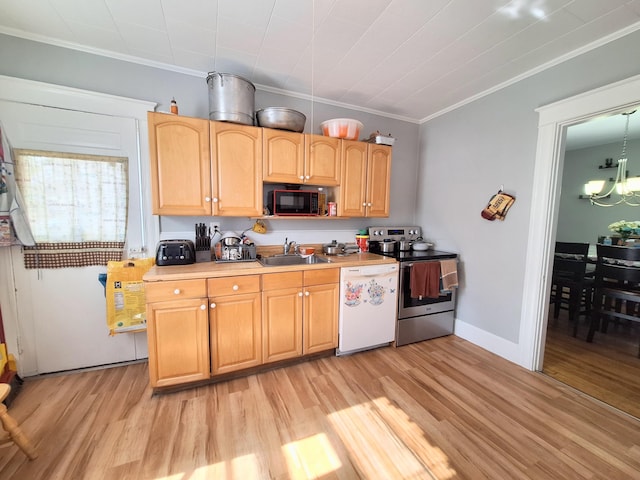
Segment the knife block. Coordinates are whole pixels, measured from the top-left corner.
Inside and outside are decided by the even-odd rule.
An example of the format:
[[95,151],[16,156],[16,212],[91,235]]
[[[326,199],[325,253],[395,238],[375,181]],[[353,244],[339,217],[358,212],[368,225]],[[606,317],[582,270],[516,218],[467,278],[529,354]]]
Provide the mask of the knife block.
[[195,258],[196,263],[211,262],[212,260],[212,251],[209,249],[205,250],[198,250],[194,253],[196,253]]

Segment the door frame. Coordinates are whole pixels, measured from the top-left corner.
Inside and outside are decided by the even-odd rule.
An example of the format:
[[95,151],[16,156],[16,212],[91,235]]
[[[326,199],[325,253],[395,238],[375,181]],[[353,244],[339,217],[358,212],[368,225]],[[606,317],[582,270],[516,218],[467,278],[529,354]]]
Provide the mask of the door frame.
[[541,371],[544,357],[552,260],[552,246],[555,242],[564,159],[564,148],[567,128],[601,116],[607,116],[623,112],[640,103],[640,74],[536,109],[539,115],[537,148],[534,172],[527,252],[526,257],[521,325],[519,343],[521,347],[521,365],[535,371]]

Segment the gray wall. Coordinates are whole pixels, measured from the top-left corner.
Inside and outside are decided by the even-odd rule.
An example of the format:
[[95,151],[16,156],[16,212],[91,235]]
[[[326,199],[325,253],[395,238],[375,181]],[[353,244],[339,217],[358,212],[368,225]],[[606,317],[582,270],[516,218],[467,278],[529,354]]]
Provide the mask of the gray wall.
[[[537,135],[537,107],[640,73],[640,63],[633,61],[640,39],[640,31],[568,61],[430,121],[419,127],[414,124],[329,105],[315,104],[313,130],[325,118],[347,116],[365,122],[365,133],[376,130],[397,136],[392,176],[392,213],[389,219],[369,221],[365,219],[334,222],[274,222],[269,226],[284,232],[309,228],[322,230],[331,238],[333,230],[352,230],[368,224],[416,223],[424,228],[426,238],[433,240],[438,248],[459,252],[461,256],[460,273],[461,284],[457,317],[460,322],[509,342],[517,343],[520,326],[523,281]],[[0,74],[41,81],[158,102],[160,110],[167,110],[171,97],[176,97],[182,114],[207,118],[208,97],[204,78],[165,71],[1,35]],[[501,185],[518,198],[505,222],[490,222],[480,218],[480,212]],[[309,101],[258,91],[255,108],[272,105],[296,108],[311,117]],[[193,219],[166,218],[172,228],[192,228]],[[246,226],[247,219],[242,219],[237,228]]]
[[[622,205],[611,208],[592,206],[588,200],[579,199],[579,195],[583,194],[583,188],[585,183],[590,180],[606,180],[616,176],[616,169],[599,170],[599,166],[604,164],[606,158],[612,158],[615,166],[621,153],[623,132],[620,131],[620,142],[581,149],[572,150],[565,153],[557,235],[557,241],[596,243],[598,236],[614,235],[608,229],[608,225],[619,220],[640,220],[640,208]],[[640,176],[640,147],[637,140],[629,140],[627,150],[629,176]],[[604,189],[610,188],[611,183],[606,183]]]
[[[201,76],[182,74],[34,42],[0,34],[0,74],[156,102],[158,111],[168,111],[171,98],[175,96],[181,115],[208,118],[208,88],[206,82],[206,73]],[[282,236],[303,237],[302,231],[309,229],[324,232],[319,238],[314,234],[317,243],[338,239],[344,241],[355,241],[354,235],[358,229],[371,225],[413,224],[415,197],[417,188],[418,124],[317,102],[311,105],[311,100],[276,94],[258,89],[256,93],[256,109],[271,106],[289,107],[300,111],[307,115],[306,133],[321,133],[319,123],[330,118],[348,117],[360,120],[364,125],[361,138],[376,130],[391,134],[397,139],[394,145],[391,184],[391,213],[388,219],[372,219],[293,221],[280,220],[268,222],[269,232],[282,231]],[[212,217],[162,217],[160,224],[161,232],[192,231],[194,222],[209,221]],[[224,230],[242,230],[250,226],[249,219],[218,218]],[[259,235],[254,241],[261,244]]]
[[[533,109],[640,73],[640,63],[628,59],[635,58],[640,39],[640,31],[625,37],[544,71],[424,124],[420,127],[420,171],[416,221],[433,234],[439,247],[460,252],[462,285],[459,296],[457,317],[460,322],[509,342],[518,343],[519,337],[529,219],[532,197],[532,186],[537,140],[538,115]],[[505,221],[490,222],[481,218],[480,212],[501,185],[517,198]]]

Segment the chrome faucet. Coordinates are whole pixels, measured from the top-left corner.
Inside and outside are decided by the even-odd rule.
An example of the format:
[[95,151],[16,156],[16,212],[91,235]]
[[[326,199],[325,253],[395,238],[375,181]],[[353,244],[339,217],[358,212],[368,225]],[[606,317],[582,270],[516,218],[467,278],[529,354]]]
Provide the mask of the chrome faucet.
[[293,253],[297,253],[298,247],[298,246],[295,241],[288,242],[288,238],[285,238],[285,241],[283,247],[284,254],[286,255],[290,254],[292,247],[293,249]]

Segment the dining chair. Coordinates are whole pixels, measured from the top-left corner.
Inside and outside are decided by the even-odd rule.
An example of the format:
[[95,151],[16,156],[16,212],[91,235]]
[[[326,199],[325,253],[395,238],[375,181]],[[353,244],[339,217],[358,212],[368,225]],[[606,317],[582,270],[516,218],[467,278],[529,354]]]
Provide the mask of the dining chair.
[[36,449],[20,428],[16,420],[8,414],[7,407],[2,402],[8,397],[11,390],[10,384],[0,383],[0,423],[7,434],[4,437],[0,436],[0,446],[4,446],[6,444],[15,443],[31,461],[37,457]]
[[573,337],[577,336],[578,326],[578,319],[581,314],[588,317],[590,313],[593,288],[593,279],[587,273],[589,243],[567,242],[556,242],[554,253],[551,298],[550,303],[554,303],[554,320],[558,318],[561,309],[567,309],[569,317],[569,327],[573,326]]
[[[640,304],[640,248],[597,244],[597,258],[594,279],[594,295],[590,327],[587,337],[587,342],[592,342],[596,331],[606,333],[609,320],[624,320],[636,322],[640,322],[636,305]],[[637,355],[640,357],[640,346]]]

